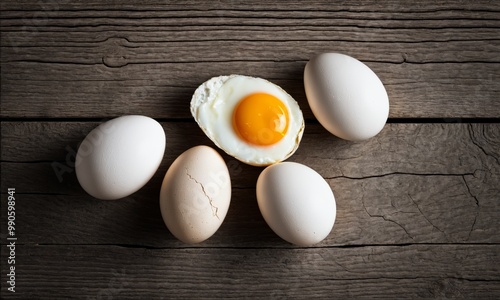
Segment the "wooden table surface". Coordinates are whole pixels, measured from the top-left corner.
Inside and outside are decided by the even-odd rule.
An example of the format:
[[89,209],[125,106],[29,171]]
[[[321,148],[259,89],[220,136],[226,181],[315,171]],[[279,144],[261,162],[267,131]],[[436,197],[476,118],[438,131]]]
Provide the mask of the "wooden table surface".
[[[121,1],[13,0],[1,2],[1,299],[82,299],[257,298],[402,298],[431,297],[500,298],[500,1],[291,1],[273,5],[272,1]],[[160,214],[158,201],[160,184],[170,164],[182,151],[199,144],[214,146],[193,121],[188,104],[196,87],[212,76],[238,74],[263,77],[281,86],[297,100],[307,121],[302,144],[290,160],[306,164],[319,172],[333,188],[337,203],[337,219],[333,230],[323,242],[312,247],[296,247],[278,238],[264,222],[256,203],[255,182],[262,169],[245,165],[219,151],[227,162],[233,184],[231,206],[223,225],[213,237],[198,245],[182,244],[167,231]],[[138,192],[120,201],[99,201],[86,194],[78,184],[73,167],[75,150],[88,132],[105,120],[127,114],[143,114],[159,120],[166,132],[167,144],[164,160],[152,180]],[[380,134],[364,142],[348,142],[332,136],[315,120],[306,101],[303,84],[303,68],[312,55],[324,52],[342,52],[363,61],[379,75],[390,97],[390,119]],[[8,292],[7,201],[8,187],[16,189],[15,259],[16,293]]]

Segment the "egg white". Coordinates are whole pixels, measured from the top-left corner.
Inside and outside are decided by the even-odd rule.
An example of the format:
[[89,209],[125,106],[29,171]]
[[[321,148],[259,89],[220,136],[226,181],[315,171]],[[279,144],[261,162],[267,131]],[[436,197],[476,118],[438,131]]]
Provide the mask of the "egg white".
[[[291,96],[278,86],[264,79],[240,75],[231,75],[211,78],[198,87],[191,100],[191,112],[194,118],[204,132],[217,146],[230,155],[247,164],[258,166],[264,166],[285,160],[295,152],[299,145],[304,129],[304,121],[302,113],[297,103]],[[253,93],[266,93],[274,96],[281,100],[287,108],[289,113],[289,122],[287,131],[284,137],[275,144],[266,146],[253,145],[241,139],[235,131],[232,124],[232,117],[235,108],[242,99]]]

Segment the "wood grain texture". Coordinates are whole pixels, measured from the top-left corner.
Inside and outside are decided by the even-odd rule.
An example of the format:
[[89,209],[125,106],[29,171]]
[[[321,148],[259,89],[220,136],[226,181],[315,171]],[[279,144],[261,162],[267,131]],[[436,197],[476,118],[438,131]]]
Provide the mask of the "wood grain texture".
[[[325,246],[340,245],[436,243],[500,243],[500,237],[496,226],[499,220],[500,170],[499,158],[500,128],[499,124],[388,124],[380,134],[366,142],[353,143],[334,138],[318,124],[307,124],[304,137],[299,149],[290,160],[303,163],[315,169],[329,182],[336,196],[338,213],[335,229],[321,245]],[[25,220],[19,230],[27,244],[120,244],[159,247],[183,247],[167,231],[159,213],[158,203],[159,187],[168,167],[178,155],[194,145],[205,144],[215,147],[193,122],[163,122],[167,138],[166,154],[159,170],[147,186],[137,193],[122,201],[98,201],[85,194],[77,182],[72,166],[79,141],[99,123],[83,122],[5,122],[2,128],[3,143],[2,160],[2,186],[15,186],[25,200],[18,205]],[[258,210],[255,197],[255,183],[262,168],[247,166],[224,154],[230,170],[233,187],[232,203],[226,221],[214,237],[198,246],[237,247],[288,247],[266,225]],[[46,211],[45,215],[39,216],[39,211]]]
[[104,298],[122,299],[143,298],[153,299],[188,298],[299,298],[366,297],[370,298],[437,297],[494,298],[500,292],[498,283],[500,279],[498,263],[500,250],[498,245],[484,246],[450,245],[418,245],[399,247],[373,246],[346,248],[292,249],[220,249],[216,248],[198,249],[153,249],[94,246],[47,246],[37,245],[21,247],[18,252],[25,259],[18,263],[19,272],[24,272],[24,286],[13,298],[36,298],[40,295],[51,295],[51,299],[72,297],[97,299]]
[[[210,77],[236,73],[266,78],[281,86],[297,99],[308,119],[312,117],[303,91],[302,74],[306,62],[316,54],[328,51],[347,53],[367,63],[380,77],[386,86],[391,101],[390,118],[469,118],[482,117],[497,118],[500,114],[500,71],[499,65],[500,40],[498,36],[500,25],[500,11],[495,3],[485,2],[483,6],[468,6],[462,2],[459,10],[454,2],[438,4],[424,1],[404,5],[404,9],[391,2],[375,6],[371,2],[332,4],[317,3],[298,9],[298,2],[275,6],[266,2],[203,4],[189,2],[175,6],[162,2],[139,7],[123,5],[119,8],[100,3],[85,9],[78,3],[43,6],[32,4],[27,11],[12,3],[4,5],[2,20],[2,81],[2,117],[53,117],[100,118],[126,114],[131,107],[136,112],[159,118],[181,118],[190,117],[187,105],[195,88]],[[73,100],[85,104],[78,110],[73,109]],[[24,106],[15,105],[22,99]]]
[[480,0],[475,2],[447,0],[436,2],[425,0],[418,0],[403,6],[404,1],[398,0],[390,0],[380,3],[376,0],[367,0],[355,1],[351,0],[331,3],[319,0],[309,1],[307,7],[301,0],[291,0],[284,3],[272,3],[264,1],[254,1],[250,2],[243,0],[226,0],[211,2],[187,0],[177,1],[149,0],[144,2],[139,6],[135,0],[121,0],[119,4],[112,2],[104,2],[97,0],[78,0],[74,1],[62,0],[56,3],[52,2],[44,5],[36,0],[2,1],[0,8],[4,10],[34,11],[45,8],[49,10],[75,10],[87,10],[91,8],[99,10],[116,10],[120,9],[134,11],[148,10],[157,11],[208,11],[216,9],[225,10],[231,9],[244,10],[272,10],[277,9],[302,12],[307,11],[314,15],[318,11],[348,11],[370,13],[383,11],[401,13],[414,13],[436,11],[445,14],[474,14],[478,11],[483,12],[496,11],[500,9],[500,5],[496,1]]
[[[346,298],[443,298],[500,299],[500,100],[500,1],[363,0],[359,1],[181,1],[20,0],[0,2],[1,229],[0,233],[1,299],[113,299],[270,298],[277,299]],[[190,117],[189,102],[195,88],[210,77],[226,74],[241,74],[263,77],[281,86],[297,100],[306,118],[306,130],[299,150],[289,159],[307,165],[320,172],[334,191],[337,203],[337,217],[333,231],[324,241],[310,248],[292,246],[275,235],[263,220],[256,203],[255,183],[262,168],[248,166],[221,152],[228,166],[233,184],[231,206],[222,226],[211,239],[196,245],[185,245],[169,234],[159,212],[159,189],[165,172],[176,157],[186,149],[199,144],[214,146]],[[74,172],[74,159],[79,143],[96,125],[112,117],[134,113],[153,117],[160,121],[167,135],[167,147],[162,164],[150,182],[137,193],[118,201],[99,201],[86,194],[79,185]],[[379,135],[367,141],[354,143],[335,138],[318,124],[308,106],[302,80],[304,66],[314,54],[329,51],[343,52],[358,58],[375,71],[385,85],[390,99],[390,122]],[[17,293],[7,292],[6,188],[16,187],[16,259]]]

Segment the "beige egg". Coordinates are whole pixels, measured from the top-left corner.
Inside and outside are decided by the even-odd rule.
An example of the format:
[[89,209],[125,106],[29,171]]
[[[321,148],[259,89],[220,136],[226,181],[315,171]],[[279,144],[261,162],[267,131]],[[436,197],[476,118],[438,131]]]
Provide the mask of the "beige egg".
[[223,159],[217,151],[207,146],[196,146],[182,153],[172,164],[165,175],[160,192],[160,208],[163,219],[167,227],[174,236],[185,243],[199,243],[211,237],[220,227],[229,209],[231,194],[231,184],[228,169]]

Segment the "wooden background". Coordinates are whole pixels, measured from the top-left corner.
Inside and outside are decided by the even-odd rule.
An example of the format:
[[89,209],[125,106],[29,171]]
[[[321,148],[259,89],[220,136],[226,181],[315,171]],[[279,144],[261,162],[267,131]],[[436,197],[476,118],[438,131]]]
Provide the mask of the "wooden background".
[[[2,299],[75,298],[93,299],[242,298],[373,298],[460,297],[499,299],[500,288],[500,1],[291,1],[274,4],[270,1],[115,1],[21,0],[1,2],[1,295]],[[263,77],[283,87],[299,102],[307,122],[301,147],[291,159],[316,169],[330,183],[337,200],[337,219],[332,233],[321,243],[310,248],[296,247],[281,240],[270,230],[259,213],[255,197],[255,183],[261,168],[250,167],[224,155],[232,176],[233,196],[228,215],[220,230],[206,242],[190,246],[177,241],[164,226],[159,210],[158,198],[161,181],[169,165],[181,152],[197,144],[213,145],[191,119],[188,101],[197,86],[214,75],[239,74]],[[104,120],[126,114],[143,114],[159,120],[166,131],[167,145],[164,161],[153,179],[140,191],[120,201],[99,201],[86,194],[78,184],[72,166],[78,144],[88,132]],[[385,84],[390,100],[390,120],[381,133],[368,141],[353,143],[334,138],[315,121],[305,98],[302,79],[304,65],[315,53],[340,52],[356,57],[374,70]],[[6,191],[8,187],[15,187],[17,203],[16,294],[7,291]]]

